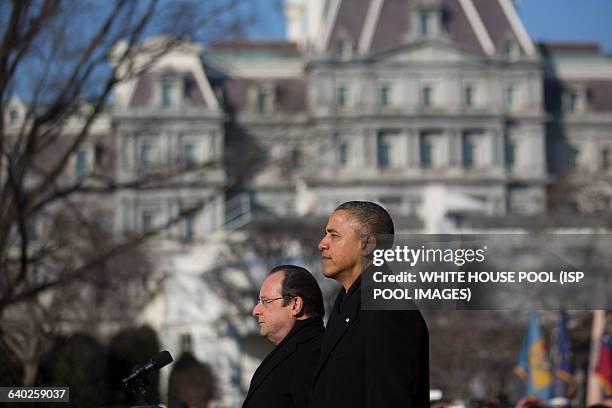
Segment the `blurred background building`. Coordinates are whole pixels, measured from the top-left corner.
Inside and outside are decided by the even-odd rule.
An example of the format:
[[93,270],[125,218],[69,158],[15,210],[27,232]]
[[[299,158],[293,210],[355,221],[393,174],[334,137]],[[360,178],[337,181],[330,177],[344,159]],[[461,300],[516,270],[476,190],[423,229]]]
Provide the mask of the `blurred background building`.
[[[110,167],[120,185],[108,204],[109,221],[119,233],[145,233],[170,223],[152,243],[156,269],[166,276],[163,287],[140,317],[158,332],[161,345],[177,355],[188,351],[210,366],[218,382],[223,406],[240,407],[254,370],[272,346],[258,336],[256,324],[248,314],[256,299],[259,282],[274,263],[291,262],[306,264],[316,273],[319,268],[314,249],[327,217],[339,203],[350,200],[368,200],[382,203],[394,217],[398,232],[450,233],[471,231],[506,232],[546,226],[567,229],[599,226],[600,215],[612,210],[612,184],[606,178],[612,170],[612,59],[593,43],[536,43],[530,38],[511,0],[288,0],[284,2],[286,41],[222,41],[204,44],[184,42],[139,77],[119,84],[114,90],[112,108],[100,114],[92,133],[113,137],[91,138],[74,156],[69,177],[77,177],[99,167]],[[19,126],[24,105],[15,98],[7,111],[7,128]],[[489,389],[476,375],[467,386],[473,394],[487,394]],[[598,181],[598,191],[586,190],[584,180]],[[475,331],[464,317],[465,338]],[[176,173],[159,178],[162,169],[176,168]],[[503,378],[489,386],[503,388],[509,379]],[[326,283],[325,293],[333,293],[335,288]],[[519,348],[504,351],[513,357]],[[448,334],[442,321],[440,336]]]
[[[171,229],[168,238],[177,238],[181,244],[165,244],[163,264],[171,276],[163,295],[147,314],[170,350],[188,349],[213,366],[222,386],[225,405],[239,406],[255,367],[269,348],[242,315],[230,316],[232,308],[201,278],[211,268],[226,268],[218,258],[224,242],[261,223],[276,223],[293,216],[320,227],[338,203],[358,199],[380,202],[392,213],[401,231],[452,232],[462,230],[496,231],[522,228],[547,215],[549,188],[573,169],[598,174],[612,169],[612,61],[594,44],[537,44],[529,37],[510,0],[444,0],[294,1],[285,2],[287,42],[247,41],[214,42],[206,48],[191,43],[162,59],[147,75],[118,87],[111,116],[118,156],[116,169],[118,178],[155,170],[155,165],[221,163],[180,189],[153,185],[147,190],[117,192],[115,203],[117,228],[144,230],[171,217],[193,197],[208,200],[203,209]],[[243,261],[238,269],[265,269],[256,259],[250,264]]]

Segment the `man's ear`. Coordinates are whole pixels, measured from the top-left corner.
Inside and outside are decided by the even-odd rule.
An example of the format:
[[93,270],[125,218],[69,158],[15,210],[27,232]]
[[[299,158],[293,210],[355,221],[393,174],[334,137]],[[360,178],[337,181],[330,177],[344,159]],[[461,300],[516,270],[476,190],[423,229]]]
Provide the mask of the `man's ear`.
[[367,257],[373,252],[376,247],[376,237],[372,234],[366,234],[362,240],[362,255],[363,257]]
[[304,308],[304,302],[302,298],[300,297],[294,297],[293,302],[291,310],[292,316],[297,317],[301,316]]

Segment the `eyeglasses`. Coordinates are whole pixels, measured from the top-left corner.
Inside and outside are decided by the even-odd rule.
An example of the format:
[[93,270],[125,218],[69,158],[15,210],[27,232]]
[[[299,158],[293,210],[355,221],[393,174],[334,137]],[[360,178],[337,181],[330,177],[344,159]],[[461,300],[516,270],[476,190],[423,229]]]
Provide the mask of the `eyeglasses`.
[[280,299],[284,299],[284,297],[278,297],[273,299],[259,298],[257,300],[257,304],[260,304],[265,306],[271,303],[272,302]]

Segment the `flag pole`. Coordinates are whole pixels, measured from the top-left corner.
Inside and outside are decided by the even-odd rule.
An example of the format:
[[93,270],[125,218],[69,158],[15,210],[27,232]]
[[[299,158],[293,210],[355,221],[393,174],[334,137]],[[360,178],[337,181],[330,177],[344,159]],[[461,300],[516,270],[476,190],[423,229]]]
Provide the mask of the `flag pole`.
[[587,406],[598,403],[603,400],[603,391],[595,376],[595,370],[598,363],[600,350],[601,338],[604,330],[606,317],[605,316],[605,310],[593,310],[593,320],[591,336],[588,377],[587,390]]

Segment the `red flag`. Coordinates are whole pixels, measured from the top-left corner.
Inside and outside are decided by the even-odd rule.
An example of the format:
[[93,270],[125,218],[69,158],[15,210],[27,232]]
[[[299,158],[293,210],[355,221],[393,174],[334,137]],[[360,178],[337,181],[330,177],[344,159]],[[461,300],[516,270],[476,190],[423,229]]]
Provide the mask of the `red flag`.
[[606,325],[601,338],[599,357],[595,372],[597,379],[601,386],[606,392],[608,395],[612,394],[612,335],[612,312],[608,311],[606,314]]

